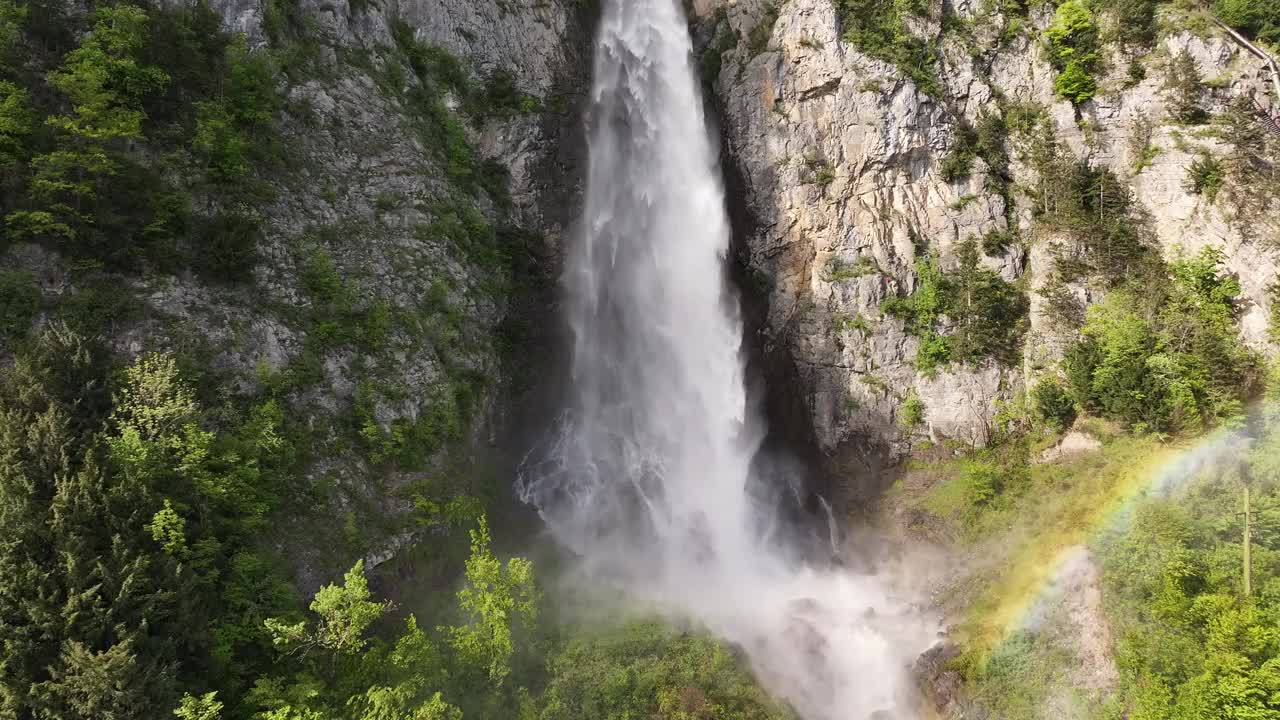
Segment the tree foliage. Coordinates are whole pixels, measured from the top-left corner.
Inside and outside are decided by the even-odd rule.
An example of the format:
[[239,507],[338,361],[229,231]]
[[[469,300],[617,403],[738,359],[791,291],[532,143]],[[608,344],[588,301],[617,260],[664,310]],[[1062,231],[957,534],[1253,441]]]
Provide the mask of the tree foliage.
[[783,720],[793,715],[765,696],[726,649],[702,637],[678,634],[655,623],[634,624],[618,632],[575,640],[551,661],[552,677],[540,715],[541,720],[559,720],[563,718],[597,718],[615,720],[640,717],[679,720],[694,718],[734,718],[740,720]]
[[142,124],[146,116],[141,106],[148,95],[165,86],[169,77],[160,68],[141,63],[139,54],[146,40],[148,17],[142,9],[128,5],[98,7],[95,26],[81,46],[67,55],[62,65],[49,75],[49,83],[69,100],[72,113],[51,115],[46,122],[61,132],[64,140],[59,148],[32,158],[34,174],[29,191],[35,209],[13,212],[7,220],[21,234],[53,233],[75,240],[82,226],[93,223],[92,205],[97,199],[99,186],[118,171],[116,162],[107,151],[127,141],[143,140]]
[[[250,209],[267,194],[252,172],[276,163],[279,147],[270,126],[281,104],[276,88],[277,72],[264,51],[248,53],[244,45],[220,29],[217,17],[205,3],[171,8],[117,4],[93,7],[89,27],[78,28],[79,16],[56,17],[55,5],[41,6],[39,21],[13,24],[17,44],[37,50],[16,67],[11,78],[0,78],[0,233],[8,239],[56,244],[61,253],[115,270],[174,269],[187,264],[224,280],[242,277],[255,256],[243,244],[256,242],[257,232],[212,233],[215,245],[231,236],[236,241],[230,250],[187,241],[193,230],[207,225],[193,223],[193,193],[236,218],[254,217]],[[5,6],[0,6],[0,27],[4,24]],[[68,47],[57,53],[65,34]]]
[[466,564],[467,585],[458,593],[459,606],[468,622],[448,630],[450,644],[463,662],[482,670],[490,682],[500,685],[509,673],[514,652],[513,636],[521,627],[530,628],[537,620],[538,591],[534,583],[532,566],[526,559],[514,558],[504,564],[492,554],[487,522],[482,516],[478,529],[471,531],[471,555]]
[[[1118,636],[1117,660],[1121,673],[1120,703],[1130,718],[1191,720],[1195,718],[1272,718],[1280,716],[1280,544],[1280,498],[1277,494],[1276,476],[1266,463],[1268,451],[1252,454],[1254,527],[1252,547],[1253,596],[1242,593],[1241,536],[1238,518],[1241,476],[1232,462],[1214,463],[1171,496],[1142,499],[1125,529],[1107,534],[1099,544],[1104,570],[1104,579]],[[1279,429],[1267,411],[1261,442],[1272,449]]]
[[1126,422],[1141,432],[1175,433],[1196,431],[1210,421],[1239,418],[1257,362],[1237,338],[1235,320],[1239,282],[1221,272],[1222,251],[1208,247],[1195,256],[1176,261],[1169,266],[1170,283],[1157,294],[1150,288],[1114,291],[1104,302],[1090,309],[1081,340],[1069,353],[1065,363],[1075,401],[1085,409]]
[[[0,526],[11,541],[0,550],[0,561],[14,583],[0,586],[0,638],[7,660],[0,668],[0,694],[5,710],[19,716],[71,718],[137,717],[138,708],[173,707],[180,683],[204,675],[235,687],[235,677],[263,659],[264,627],[254,635],[226,636],[222,612],[251,610],[229,600],[243,580],[234,567],[274,497],[271,471],[289,455],[287,446],[275,431],[280,415],[269,407],[254,411],[241,428],[223,434],[206,429],[204,414],[170,356],[147,356],[126,370],[111,400],[105,393],[106,378],[93,346],[65,328],[41,332],[0,381]],[[263,593],[254,598],[258,604],[288,603],[288,597]]]
[[1052,137],[1036,137],[1029,151],[1029,158],[1036,167],[1039,182],[1033,192],[1034,209],[1042,222],[1066,236],[1068,242],[1054,248],[1054,266],[1048,293],[1060,284],[1097,279],[1107,288],[1132,281],[1140,283],[1161,275],[1163,271],[1145,211],[1134,202],[1131,190],[1110,171],[1075,159],[1062,149]]
[[1274,44],[1280,43],[1280,6],[1266,0],[1214,0],[1213,9],[1225,22],[1262,41]]
[[882,307],[885,312],[903,321],[908,332],[920,341],[916,362],[921,371],[930,372],[949,363],[977,363],[989,358],[1006,363],[1013,363],[1018,355],[1027,307],[1025,298],[1019,290],[981,263],[982,258],[976,242],[971,240],[960,245],[955,270],[943,271],[936,256],[917,261],[918,284],[914,293],[906,297],[889,298]]
[[936,76],[936,67],[939,63],[937,51],[930,43],[915,36],[907,29],[906,21],[910,18],[924,15],[928,7],[919,0],[838,0],[837,5],[845,40],[871,57],[893,64],[905,76],[913,80],[921,91],[928,94],[939,94],[943,88]]
[[1168,67],[1165,88],[1173,116],[1180,122],[1191,125],[1204,123],[1209,117],[1202,105],[1202,98],[1205,90],[1202,78],[1194,59],[1186,49],[1172,57]]
[[1055,82],[1055,91],[1061,96],[1078,104],[1091,99],[1098,88],[1094,75],[1100,61],[1100,48],[1099,29],[1094,12],[1085,0],[1067,0],[1057,6],[1053,22],[1044,33],[1050,63],[1060,72]]

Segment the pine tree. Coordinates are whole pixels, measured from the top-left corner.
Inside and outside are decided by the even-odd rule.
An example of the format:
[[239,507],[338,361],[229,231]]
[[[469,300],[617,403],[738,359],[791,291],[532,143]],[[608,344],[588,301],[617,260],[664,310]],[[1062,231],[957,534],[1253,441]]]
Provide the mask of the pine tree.
[[62,66],[49,75],[49,82],[64,94],[73,106],[71,114],[49,116],[47,123],[61,131],[62,141],[56,149],[31,159],[34,172],[30,190],[34,209],[15,211],[6,218],[11,233],[20,236],[53,234],[75,239],[81,227],[93,224],[98,185],[117,171],[118,164],[111,151],[124,142],[143,139],[142,124],[145,118],[141,105],[143,98],[167,84],[168,77],[161,69],[139,63],[138,54],[146,40],[147,14],[139,8],[129,5],[98,7],[95,26],[80,47],[68,54]]
[[87,343],[63,327],[43,333],[0,379],[0,560],[0,709],[0,717],[29,717],[68,720],[139,717],[142,708],[171,704],[175,696],[174,678],[180,646],[193,630],[180,622],[186,614],[179,601],[184,580],[176,561],[156,549],[146,525],[159,503],[151,486],[113,473],[98,436],[105,412],[99,367]]

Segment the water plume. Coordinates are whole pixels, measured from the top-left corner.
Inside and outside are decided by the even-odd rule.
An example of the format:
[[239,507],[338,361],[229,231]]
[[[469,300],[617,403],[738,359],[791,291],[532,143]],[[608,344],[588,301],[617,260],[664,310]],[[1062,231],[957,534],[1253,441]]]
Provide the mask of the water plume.
[[809,720],[853,720],[912,717],[906,667],[931,638],[918,613],[876,576],[799,565],[769,537],[774,509],[750,474],[761,443],[760,422],[749,415],[742,348],[743,324],[725,266],[730,237],[724,193],[693,67],[687,22],[676,0],[607,0],[600,23],[588,123],[589,165],[580,235],[567,251],[564,278],[565,310],[573,335],[571,382],[565,413],[551,441],[520,473],[521,498],[537,507],[555,537],[582,559],[583,570],[674,616],[694,620],[747,653],[761,682]]

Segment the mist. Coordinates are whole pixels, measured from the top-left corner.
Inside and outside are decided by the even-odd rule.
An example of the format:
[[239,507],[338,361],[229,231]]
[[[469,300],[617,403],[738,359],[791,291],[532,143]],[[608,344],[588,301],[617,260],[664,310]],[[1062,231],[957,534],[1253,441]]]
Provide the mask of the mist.
[[[588,118],[589,164],[580,233],[568,249],[563,284],[566,319],[572,333],[570,385],[560,421],[523,469],[517,486],[522,499],[536,507],[555,539],[580,560],[578,571],[677,621],[696,623],[746,652],[761,683],[808,720],[914,717],[909,665],[933,638],[932,626],[910,597],[882,575],[846,570],[828,562],[804,562],[805,553],[792,551],[777,509],[778,486],[789,479],[752,475],[783,464],[758,461],[764,419],[755,417],[746,390],[742,319],[726,267],[730,228],[713,140],[708,134],[685,16],[675,0],[607,0],[599,26]],[[828,514],[830,527],[823,532],[838,536],[834,514]]]

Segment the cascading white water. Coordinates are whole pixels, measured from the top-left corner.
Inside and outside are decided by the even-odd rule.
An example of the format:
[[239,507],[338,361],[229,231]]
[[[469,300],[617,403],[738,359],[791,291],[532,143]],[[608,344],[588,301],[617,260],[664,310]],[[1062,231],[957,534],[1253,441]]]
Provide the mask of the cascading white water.
[[606,0],[599,31],[589,123],[589,169],[581,234],[566,258],[566,309],[574,337],[571,398],[552,447],[521,473],[521,497],[536,506],[557,538],[580,556],[589,573],[614,582],[666,612],[697,621],[747,652],[761,681],[809,720],[909,718],[905,668],[926,641],[923,623],[873,577],[794,566],[762,536],[772,509],[752,500],[750,474],[760,437],[749,414],[741,349],[743,327],[725,270],[730,234],[722,186],[694,72],[687,22],[676,0]]

